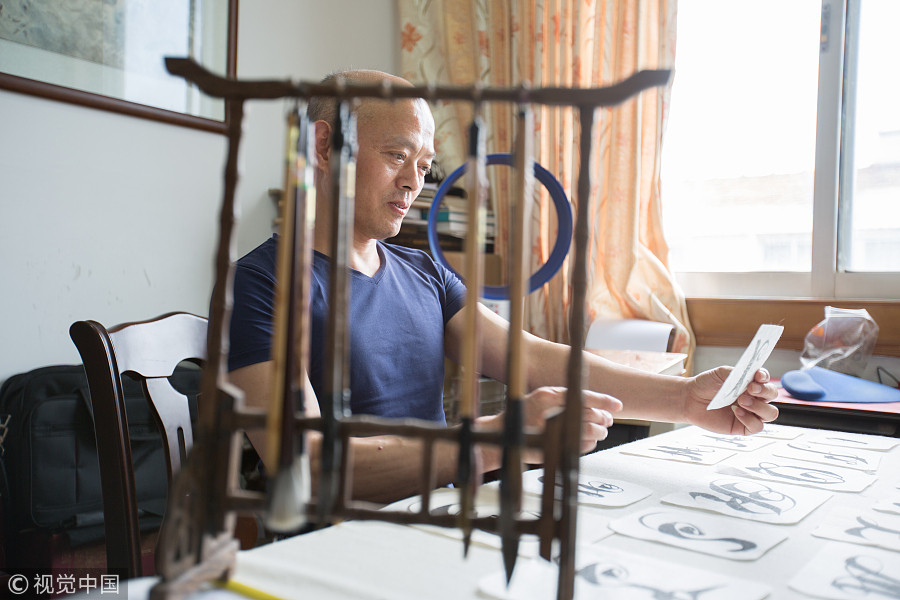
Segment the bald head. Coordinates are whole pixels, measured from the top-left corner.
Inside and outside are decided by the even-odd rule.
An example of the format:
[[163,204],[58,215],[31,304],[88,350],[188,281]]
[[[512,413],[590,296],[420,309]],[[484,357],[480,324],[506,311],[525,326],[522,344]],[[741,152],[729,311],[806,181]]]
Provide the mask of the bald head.
[[[411,83],[405,79],[385,72],[374,70],[349,70],[330,74],[320,82],[324,84],[335,84],[340,78],[348,83],[362,85],[380,85],[387,82],[395,86],[413,87]],[[332,125],[336,122],[337,112],[337,103],[333,97],[314,97],[309,100],[307,108],[307,114],[311,122],[324,121]],[[379,105],[383,105],[387,101],[371,98],[364,98],[359,101],[356,109],[357,121],[364,121],[377,115]]]

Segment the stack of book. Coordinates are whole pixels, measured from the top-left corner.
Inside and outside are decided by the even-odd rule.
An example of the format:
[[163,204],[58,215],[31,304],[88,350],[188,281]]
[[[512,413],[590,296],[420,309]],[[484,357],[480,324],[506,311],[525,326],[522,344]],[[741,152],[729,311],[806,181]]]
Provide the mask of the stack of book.
[[[459,237],[466,237],[468,229],[468,202],[464,197],[448,196],[444,198],[438,213],[436,228],[438,232]],[[488,210],[485,223],[486,238],[490,241],[494,238],[495,224],[493,213]]]
[[[442,250],[457,252],[463,250],[463,241],[467,234],[467,203],[465,190],[453,186],[441,200],[441,207],[438,214],[436,228],[439,244]],[[404,218],[398,235],[385,241],[395,244],[429,250],[427,231],[428,219],[439,184],[435,182],[426,182],[423,188]],[[493,213],[488,211],[486,227],[486,251],[492,252],[495,227]]]
[[417,198],[413,202],[403,221],[403,226],[427,226],[430,208],[438,187],[438,183],[426,182],[422,190]]

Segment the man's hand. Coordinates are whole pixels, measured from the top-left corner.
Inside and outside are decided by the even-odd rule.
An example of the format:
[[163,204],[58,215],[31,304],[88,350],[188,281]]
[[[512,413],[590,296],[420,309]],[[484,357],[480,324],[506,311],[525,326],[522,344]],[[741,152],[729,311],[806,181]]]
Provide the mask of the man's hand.
[[[607,438],[609,428],[613,425],[614,420],[611,413],[620,411],[623,406],[619,400],[611,396],[586,390],[583,393],[583,405],[581,443],[581,449],[582,453],[593,450],[598,442]],[[524,403],[525,427],[535,427],[543,430],[547,418],[564,406],[568,392],[567,388],[547,386],[535,389],[524,397]]]
[[733,404],[716,410],[708,411],[706,408],[724,382],[732,368],[727,366],[720,367],[701,373],[691,379],[687,388],[687,399],[685,405],[685,414],[687,421],[711,431],[727,434],[742,435],[757,433],[763,429],[764,423],[775,420],[778,415],[778,409],[769,403],[778,395],[776,387],[769,382],[770,378],[768,371],[761,369],[755,373],[754,378]]
[[[612,413],[620,411],[623,406],[619,400],[611,396],[591,391],[585,389],[583,396],[582,428],[581,435],[581,452],[585,453],[594,449],[599,441],[605,440],[614,421]],[[538,388],[528,393],[523,399],[524,427],[528,429],[544,430],[547,419],[564,407],[568,391],[565,387],[548,386]],[[484,446],[482,450],[483,469],[490,470],[498,468],[500,461],[500,448]],[[504,413],[480,418],[478,423],[488,429],[501,429],[504,425]],[[535,449],[529,449],[526,454],[526,463],[537,464],[542,462],[541,453]]]

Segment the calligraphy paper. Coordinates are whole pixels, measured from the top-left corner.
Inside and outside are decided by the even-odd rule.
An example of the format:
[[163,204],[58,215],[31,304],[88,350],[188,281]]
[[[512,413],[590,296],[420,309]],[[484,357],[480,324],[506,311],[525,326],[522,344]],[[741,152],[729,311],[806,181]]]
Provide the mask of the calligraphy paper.
[[827,545],[808,561],[804,567],[788,582],[789,588],[804,594],[829,600],[857,600],[861,598],[900,598],[900,554],[870,547],[833,543]]
[[[578,525],[576,533],[576,543],[587,544],[603,539],[613,533],[608,527],[608,518],[589,508],[579,508],[577,518]],[[430,515],[459,515],[461,508],[459,503],[460,493],[458,489],[443,488],[430,493]],[[477,490],[473,507],[474,517],[499,517],[499,488],[495,486],[481,486]],[[490,548],[501,549],[501,538],[495,533],[474,529],[471,535],[471,543]],[[414,526],[433,534],[458,540],[462,540],[464,536],[461,529],[454,527],[443,527],[425,524],[414,524]],[[524,534],[520,540],[519,554],[523,556],[537,556],[539,552],[539,540],[536,535]],[[421,511],[421,497],[417,496],[396,502],[388,506],[385,510],[417,512]],[[540,503],[539,498],[523,495],[522,518],[540,518]]]
[[718,467],[717,472],[791,484],[845,492],[859,492],[865,489],[876,480],[876,476],[861,471],[777,457],[770,455],[759,457],[739,455],[736,459]]
[[734,560],[754,560],[788,537],[782,528],[720,516],[698,511],[664,507],[654,507],[610,522],[609,527],[615,532],[631,537],[654,541],[694,551]]
[[771,451],[773,455],[797,460],[802,460],[834,466],[873,472],[877,470],[881,460],[881,453],[853,448],[844,448],[819,444],[810,444],[801,439],[788,442],[774,447]]
[[796,524],[832,496],[829,492],[796,486],[777,484],[741,477],[720,477],[706,482],[689,482],[684,490],[670,494],[662,498],[662,502],[692,508],[711,511],[748,520],[777,524]]
[[774,440],[755,436],[719,434],[698,428],[682,428],[666,436],[669,441],[676,440],[682,444],[706,446],[741,452],[752,452],[769,445],[774,444]]
[[795,439],[803,434],[803,430],[796,428],[770,423],[765,423],[762,431],[753,435],[752,437],[758,437],[776,439]]
[[873,505],[873,509],[884,512],[886,512],[900,515],[900,493],[892,493],[889,497],[881,499]]
[[812,532],[814,536],[852,543],[875,546],[895,551],[900,551],[900,516],[872,511],[856,511],[842,506],[840,511],[834,510],[829,516],[825,522]]
[[654,436],[640,442],[629,444],[621,448],[620,453],[660,459],[706,465],[713,465],[734,455],[736,453],[708,446],[690,445],[680,443],[676,440],[671,443],[667,441],[656,441]]
[[[653,492],[648,488],[622,480],[610,479],[580,473],[578,480],[577,503],[591,506],[616,507],[626,506],[648,497]],[[526,492],[538,495],[542,494],[544,482],[544,472],[540,470],[534,470],[523,473],[523,488]],[[560,499],[562,487],[561,482],[556,483],[556,497]]]
[[[761,600],[771,594],[771,589],[764,584],[719,574],[715,572],[671,563],[619,550],[596,547],[579,547],[576,553],[575,598],[602,598],[606,600],[650,600],[664,598],[694,598],[706,600]],[[545,600],[556,597],[558,578],[558,567],[553,563],[541,560],[532,560],[518,564],[508,587],[504,572],[496,571],[479,580],[479,591],[487,597],[502,600]]]
[[782,333],[784,328],[780,325],[762,324],[755,336],[709,404],[706,410],[715,410],[732,404],[744,391],[755,375],[769,357]]
[[803,441],[809,444],[814,444],[844,448],[852,448],[865,450],[882,452],[890,450],[900,444],[900,439],[886,437],[835,431],[833,432],[823,432],[804,436]]

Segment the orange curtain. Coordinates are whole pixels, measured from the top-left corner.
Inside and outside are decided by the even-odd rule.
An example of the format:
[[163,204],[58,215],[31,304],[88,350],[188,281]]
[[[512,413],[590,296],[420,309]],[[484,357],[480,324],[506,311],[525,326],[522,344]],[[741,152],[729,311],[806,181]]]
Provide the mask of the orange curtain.
[[[644,0],[637,2],[606,0],[514,0],[506,3],[483,0],[398,0],[402,75],[414,82],[505,87],[520,85],[586,87],[608,86],[642,69],[667,68],[675,63],[675,0]],[[598,317],[640,318],[670,323],[677,328],[672,350],[692,354],[695,343],[689,324],[684,296],[667,267],[668,250],[661,225],[659,161],[670,89],[655,88],[610,109],[600,109],[595,117],[596,144],[591,165],[589,278],[585,329]],[[577,117],[568,108],[538,108],[534,118],[535,159],[559,180],[575,209],[579,159]],[[569,263],[543,288],[528,296],[526,327],[535,334],[558,342],[568,342],[568,310],[571,304]],[[448,173],[465,160],[465,131],[473,116],[470,104],[446,103],[435,106],[437,159]],[[542,191],[532,213],[533,251],[532,273],[547,259],[555,241],[556,225],[552,200]],[[512,151],[515,113],[510,105],[493,104],[485,108],[488,153]],[[505,177],[492,171],[491,197],[498,228],[496,242],[498,253],[505,249],[509,185]]]

